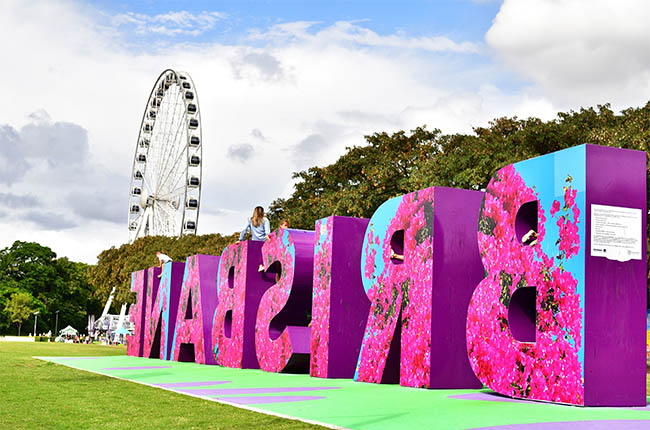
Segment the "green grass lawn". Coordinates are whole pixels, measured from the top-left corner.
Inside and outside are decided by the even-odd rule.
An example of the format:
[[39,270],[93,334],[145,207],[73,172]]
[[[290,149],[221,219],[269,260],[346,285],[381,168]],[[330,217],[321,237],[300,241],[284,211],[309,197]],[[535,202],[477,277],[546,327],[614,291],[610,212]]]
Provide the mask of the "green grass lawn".
[[0,342],[0,428],[5,429],[207,429],[321,429],[321,427],[300,422],[262,414],[187,396],[159,389],[82,371],[31,358],[35,356],[80,356],[125,355],[125,348],[96,345]]
[[[36,356],[92,356],[125,355],[125,348],[94,345],[0,342],[0,429],[84,429],[91,428],[114,429],[270,429],[292,429],[323,428],[316,426],[249,411],[148,386],[112,378],[32,358]],[[565,408],[554,412],[567,414],[570,418],[585,411],[580,408]],[[538,409],[545,406],[533,402],[529,405],[513,405],[516,407]],[[442,399],[431,395],[426,402],[450,402],[444,395]],[[499,406],[506,409],[514,406],[506,403]],[[650,378],[646,386],[650,396]],[[480,408],[497,406],[478,404]],[[282,410],[283,404],[271,406]],[[604,412],[595,407],[594,414]]]

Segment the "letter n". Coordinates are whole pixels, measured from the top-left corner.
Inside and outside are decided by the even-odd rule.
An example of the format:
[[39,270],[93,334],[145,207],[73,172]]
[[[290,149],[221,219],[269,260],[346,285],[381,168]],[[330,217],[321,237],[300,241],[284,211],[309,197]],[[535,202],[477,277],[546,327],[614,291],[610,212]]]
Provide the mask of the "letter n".
[[169,262],[164,265],[162,279],[158,280],[159,268],[153,267],[148,269],[147,280],[147,310],[145,324],[145,335],[143,349],[143,356],[149,358],[159,358],[167,361],[171,354],[171,345],[173,338],[180,291],[183,277],[184,263],[178,262]]

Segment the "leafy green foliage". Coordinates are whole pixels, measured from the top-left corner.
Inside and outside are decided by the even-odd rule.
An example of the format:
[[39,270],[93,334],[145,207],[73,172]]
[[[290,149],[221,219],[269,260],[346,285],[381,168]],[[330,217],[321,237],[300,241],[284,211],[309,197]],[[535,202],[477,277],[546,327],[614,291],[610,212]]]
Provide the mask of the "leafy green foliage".
[[366,137],[368,146],[354,146],[334,164],[324,167],[315,167],[293,174],[294,178],[300,180],[296,183],[294,193],[287,199],[277,199],[271,204],[269,212],[272,226],[277,226],[282,219],[288,218],[292,228],[313,229],[315,220],[332,215],[363,217],[370,217],[377,207],[389,198],[409,192],[411,186],[409,180],[414,169],[437,152],[437,142],[440,135],[440,130],[429,131],[420,127],[411,131],[410,135],[402,130],[393,134],[377,133]]
[[13,293],[10,298],[5,307],[5,310],[8,314],[9,320],[12,323],[17,324],[18,330],[18,335],[20,335],[22,323],[29,318],[34,311],[32,305],[34,300],[30,293],[23,292],[19,292],[17,293]]
[[[650,133],[648,126],[650,119],[650,103],[643,108],[626,110],[620,115],[615,115],[608,105],[585,109],[576,112],[558,113],[558,119],[545,122],[535,118],[521,120],[516,118],[499,118],[490,122],[488,128],[476,127],[473,135],[446,135],[439,139],[440,151],[424,163],[418,165],[417,170],[411,176],[410,189],[414,190],[436,185],[477,190],[484,189],[492,176],[499,168],[509,164],[568,148],[585,143],[589,143],[633,149],[647,150],[642,138]],[[639,119],[645,118],[645,123]]]
[[0,333],[12,332],[11,325],[18,323],[11,320],[10,314],[6,309],[15,294],[30,298],[30,312],[39,311],[37,333],[56,330],[55,312],[59,310],[59,327],[70,324],[81,330],[85,327],[88,313],[97,313],[102,309],[98,299],[92,297],[92,291],[86,279],[87,265],[69,261],[66,257],[57,259],[55,253],[49,248],[36,243],[16,241],[11,247],[0,250]]

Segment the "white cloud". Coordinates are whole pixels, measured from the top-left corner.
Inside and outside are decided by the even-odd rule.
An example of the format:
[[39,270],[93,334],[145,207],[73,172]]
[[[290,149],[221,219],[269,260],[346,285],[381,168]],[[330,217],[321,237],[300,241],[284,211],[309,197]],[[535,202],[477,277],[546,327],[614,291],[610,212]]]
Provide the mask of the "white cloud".
[[487,44],[507,62],[540,87],[540,91],[562,106],[586,105],[613,102],[615,107],[621,108],[645,103],[650,93],[650,27],[647,22],[650,15],[650,2],[643,0],[622,0],[614,2],[607,0],[533,0],[525,1],[505,0],[486,37]]
[[23,218],[32,222],[34,226],[38,229],[48,230],[56,232],[63,230],[71,229],[78,226],[78,224],[62,215],[61,214],[39,210],[40,211],[28,211],[23,214]]
[[[0,125],[0,160],[10,160],[12,164],[20,167],[20,175],[10,169],[7,182],[12,192],[0,192],[0,209],[5,215],[5,222],[13,225],[26,223],[29,230],[47,230],[57,232],[74,229],[97,219],[122,225],[123,211],[119,210],[123,193],[115,193],[128,185],[128,179],[110,172],[103,164],[90,157],[87,130],[76,124],[52,120],[46,111],[40,110],[27,116],[28,122],[18,130],[9,125]],[[23,229],[14,229],[6,236],[20,239],[27,232]]]
[[0,182],[9,185],[21,180],[24,176],[29,167],[22,152],[20,142],[20,138],[16,130],[12,127],[8,125],[0,125]]
[[39,205],[40,203],[38,198],[32,195],[27,194],[25,195],[18,195],[10,193],[0,193],[0,205],[4,206],[8,208],[13,208],[34,207]]
[[244,163],[251,159],[254,155],[254,148],[251,144],[247,143],[241,143],[228,146],[227,154],[228,158],[232,160],[237,162]]
[[252,136],[256,139],[266,142],[267,140],[265,136],[263,134],[259,129],[256,128],[251,130],[251,136]]
[[113,16],[111,20],[112,24],[117,27],[124,26],[133,26],[137,34],[142,34],[151,33],[169,36],[183,35],[198,36],[212,29],[216,26],[217,22],[225,18],[225,14],[217,12],[210,12],[204,11],[198,14],[194,14],[186,11],[179,11],[162,14],[150,15],[130,12]]
[[293,149],[292,153],[292,157],[298,170],[306,168],[318,161],[321,155],[327,147],[328,142],[326,140],[321,134],[310,134],[299,142]]
[[289,78],[286,73],[282,64],[278,59],[269,53],[259,50],[253,50],[241,52],[241,55],[231,61],[232,68],[237,79],[245,79],[263,81],[278,81]]
[[256,30],[252,31],[249,37],[252,40],[264,40],[285,43],[289,41],[294,42],[302,41],[323,44],[335,44],[350,43],[354,45],[373,47],[404,49],[417,49],[434,52],[478,53],[481,48],[478,44],[466,41],[458,43],[445,36],[427,37],[411,37],[401,34],[383,36],[365,27],[358,25],[359,21],[340,21],[330,26],[312,32],[308,31],[320,22],[306,21],[277,24],[266,31]]

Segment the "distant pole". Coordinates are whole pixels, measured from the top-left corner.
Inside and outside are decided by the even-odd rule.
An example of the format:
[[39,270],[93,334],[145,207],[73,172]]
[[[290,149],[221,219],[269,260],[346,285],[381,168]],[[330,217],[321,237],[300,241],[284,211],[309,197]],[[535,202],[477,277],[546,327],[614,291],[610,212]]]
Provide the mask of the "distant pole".
[[35,317],[34,326],[34,333],[33,331],[34,336],[36,336],[36,332],[37,322],[38,315],[40,312],[41,311],[37,311],[35,312],[34,313]]
[[59,311],[58,309],[55,313],[56,317],[55,321],[55,334],[54,332],[55,338],[56,338],[58,334],[58,317]]

